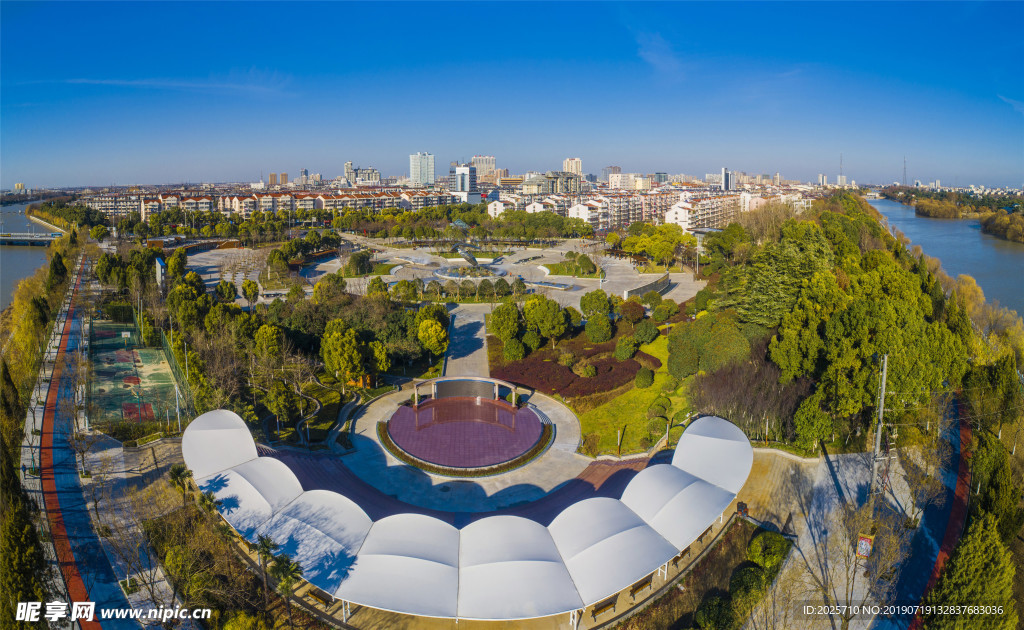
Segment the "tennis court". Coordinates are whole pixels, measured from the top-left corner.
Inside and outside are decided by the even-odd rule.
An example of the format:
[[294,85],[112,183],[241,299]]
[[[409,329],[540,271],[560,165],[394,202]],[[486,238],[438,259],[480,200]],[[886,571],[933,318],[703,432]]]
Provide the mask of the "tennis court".
[[173,376],[161,348],[141,348],[133,325],[97,319],[92,327],[92,359],[91,416],[92,422],[107,423],[124,421],[147,422],[176,421],[175,390]]

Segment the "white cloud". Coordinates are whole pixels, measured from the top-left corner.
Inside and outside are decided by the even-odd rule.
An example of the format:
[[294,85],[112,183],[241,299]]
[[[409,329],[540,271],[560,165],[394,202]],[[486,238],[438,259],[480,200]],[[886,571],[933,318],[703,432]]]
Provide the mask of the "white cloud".
[[1024,102],[1019,101],[1000,95],[997,96],[1006,103],[1012,106],[1015,111],[1023,115],[1024,115]]
[[670,43],[663,38],[659,33],[641,33],[636,36],[638,47],[637,55],[663,77],[673,80],[681,80],[683,76],[683,64],[673,49]]

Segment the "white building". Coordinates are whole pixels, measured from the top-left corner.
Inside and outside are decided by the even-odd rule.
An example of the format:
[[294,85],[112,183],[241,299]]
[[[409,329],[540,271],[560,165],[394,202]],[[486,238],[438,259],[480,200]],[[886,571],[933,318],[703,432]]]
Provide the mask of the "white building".
[[488,215],[492,218],[497,218],[503,214],[507,210],[513,210],[515,206],[513,202],[497,200],[489,203],[487,206]]
[[599,200],[590,200],[583,203],[576,204],[568,209],[568,218],[575,218],[583,220],[592,226],[596,230],[609,228],[609,215],[607,203]]
[[632,190],[635,188],[635,174],[631,173],[609,173],[609,188],[615,189]]
[[435,180],[435,172],[434,155],[423,152],[419,152],[409,156],[410,162],[410,182],[412,185],[423,186],[433,185]]
[[582,165],[582,160],[579,158],[566,158],[563,163],[563,171],[571,173],[581,177],[583,176]]
[[496,167],[496,160],[494,156],[490,156],[474,155],[470,163],[476,168],[477,176],[486,176],[492,174]]
[[677,202],[666,211],[664,221],[667,224],[675,224],[680,226],[684,232],[690,232],[690,212],[686,202]]

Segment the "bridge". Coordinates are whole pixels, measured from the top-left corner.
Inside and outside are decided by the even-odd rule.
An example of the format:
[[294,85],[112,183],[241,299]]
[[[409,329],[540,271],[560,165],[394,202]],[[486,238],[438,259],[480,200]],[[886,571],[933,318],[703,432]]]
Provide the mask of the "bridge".
[[0,232],[0,245],[28,245],[47,246],[53,241],[62,236],[60,232],[44,233],[28,233]]

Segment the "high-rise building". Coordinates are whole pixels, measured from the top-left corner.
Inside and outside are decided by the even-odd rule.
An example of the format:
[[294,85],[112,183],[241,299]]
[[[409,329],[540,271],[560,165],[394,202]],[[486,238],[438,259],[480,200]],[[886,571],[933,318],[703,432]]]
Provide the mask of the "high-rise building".
[[602,177],[601,177],[603,181],[608,181],[610,174],[621,174],[621,167],[617,166],[607,166],[602,169]]
[[782,180],[781,176],[779,172],[775,172],[773,180],[774,185],[779,186],[781,186]]
[[937,178],[934,183],[934,187],[937,188],[941,188],[941,183],[940,179]]
[[845,187],[847,184],[847,179],[845,175],[839,175],[837,178],[837,185],[841,187]]
[[349,181],[351,185],[355,183],[356,177],[354,170],[352,161],[348,161],[344,163],[344,173],[345,179]]
[[308,178],[308,169],[304,168],[303,167],[300,171],[300,176],[304,178]]
[[656,172],[654,175],[654,180],[655,182],[663,184],[668,182],[668,174],[665,172]]
[[727,168],[723,167],[721,171],[721,190],[726,191],[733,189],[733,182],[729,180],[731,180],[731,174]]
[[269,176],[268,186],[276,186],[278,183],[278,175],[275,173],[270,173]]
[[280,183],[283,187],[283,185],[287,185],[289,181],[288,178],[288,174],[284,172],[283,171],[280,175]]
[[449,191],[455,196],[465,203],[480,203],[481,196],[477,188],[477,168],[469,164],[458,165],[453,163],[450,170],[449,181]]
[[563,171],[575,174],[582,177],[583,173],[582,168],[582,160],[579,158],[568,158],[563,161]]
[[496,161],[494,156],[474,155],[471,161],[471,165],[476,168],[476,174],[480,176],[486,176],[492,174],[496,167]]
[[823,174],[818,174],[818,186],[827,186],[827,175]]
[[410,163],[410,182],[414,185],[424,186],[433,185],[435,180],[435,174],[434,155],[426,152],[420,152],[409,155]]

